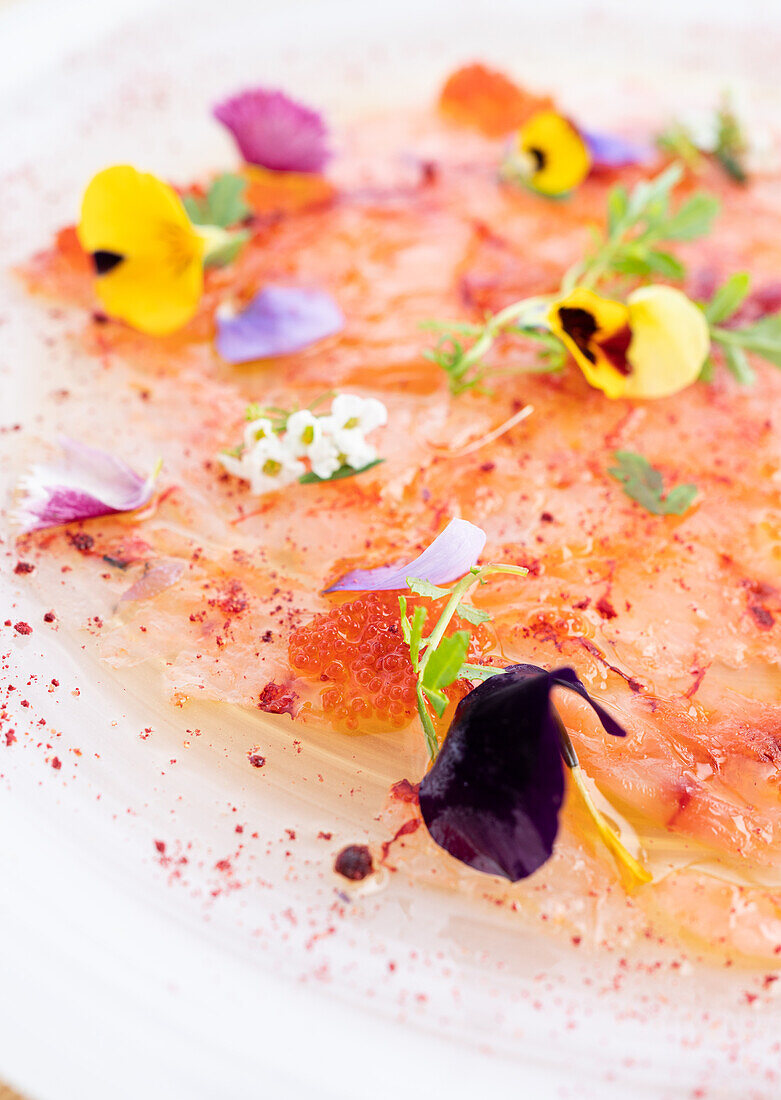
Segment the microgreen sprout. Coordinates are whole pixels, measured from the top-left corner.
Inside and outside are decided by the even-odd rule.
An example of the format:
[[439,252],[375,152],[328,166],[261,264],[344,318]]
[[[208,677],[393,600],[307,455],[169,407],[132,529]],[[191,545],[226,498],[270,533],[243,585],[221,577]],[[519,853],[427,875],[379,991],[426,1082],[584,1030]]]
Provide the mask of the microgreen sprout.
[[473,679],[485,678],[481,667],[465,662],[471,638],[469,631],[461,630],[446,637],[446,630],[455,615],[475,626],[487,621],[491,616],[463,599],[476,584],[483,584],[489,576],[497,574],[526,575],[528,571],[523,567],[507,564],[493,564],[480,567],[474,567],[451,588],[443,588],[413,577],[406,578],[410,592],[435,601],[448,599],[429,635],[423,633],[428,617],[427,607],[417,604],[411,618],[407,612],[407,597],[399,596],[401,631],[410,652],[410,659],[417,678],[416,690],[418,711],[425,735],[427,747],[432,760],[437,756],[438,742],[429,707],[441,718],[449,701],[444,689],[460,678]]

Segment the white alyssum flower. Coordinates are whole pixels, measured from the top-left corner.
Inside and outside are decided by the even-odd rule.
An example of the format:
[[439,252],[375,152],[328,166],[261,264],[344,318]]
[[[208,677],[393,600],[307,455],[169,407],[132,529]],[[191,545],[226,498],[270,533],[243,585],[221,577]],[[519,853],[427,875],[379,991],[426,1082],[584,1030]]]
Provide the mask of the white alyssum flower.
[[305,464],[289,451],[283,440],[273,432],[269,435],[263,435],[254,445],[244,448],[239,457],[227,454],[219,455],[223,467],[231,474],[249,482],[251,491],[258,495],[277,490],[298,480],[306,470]]
[[362,469],[377,459],[377,451],[371,444],[367,442],[362,432],[358,429],[342,429],[332,433],[331,438],[338,456],[340,465],[347,465],[354,469]]
[[328,422],[326,430],[333,432],[344,430],[360,431],[365,434],[387,423],[388,416],[386,406],[376,398],[364,398],[347,394],[339,394],[333,399],[330,415],[324,419]]
[[324,480],[330,479],[337,470],[344,464],[340,456],[336,443],[330,434],[322,433],[319,439],[309,449],[308,456],[312,471],[316,476]]
[[287,419],[286,430],[284,438],[285,444],[290,453],[298,457],[308,457],[313,449],[316,450],[323,438],[322,418],[318,418],[308,409],[293,412]]
[[252,448],[258,441],[274,437],[275,433],[272,423],[268,418],[256,418],[246,424],[244,431],[244,447],[248,449]]

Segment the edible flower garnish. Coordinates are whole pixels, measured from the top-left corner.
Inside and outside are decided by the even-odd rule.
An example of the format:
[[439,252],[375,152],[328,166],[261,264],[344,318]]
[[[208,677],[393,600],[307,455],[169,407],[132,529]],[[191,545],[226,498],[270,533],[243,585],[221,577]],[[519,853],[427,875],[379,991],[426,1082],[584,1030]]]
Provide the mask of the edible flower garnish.
[[[425,353],[448,373],[452,393],[481,386],[488,369],[485,357],[502,334],[536,341],[540,349],[536,365],[525,370],[554,371],[563,368],[565,350],[570,352],[589,383],[613,398],[656,398],[673,394],[694,382],[707,369],[710,339],[734,347],[739,340],[714,327],[705,311],[674,287],[647,285],[626,292],[626,280],[640,281],[657,276],[682,281],[686,271],[677,257],[659,247],[665,241],[689,241],[707,232],[718,210],[718,200],[702,192],[692,195],[674,211],[670,210],[670,193],[682,175],[682,168],[676,164],[651,181],[642,181],[629,193],[622,186],[612,189],[608,198],[607,234],[592,251],[565,274],[558,296],[534,297],[512,303],[480,324],[428,322],[427,328],[445,329],[437,347]],[[603,285],[613,294],[600,293]]]
[[365,434],[387,423],[387,409],[378,399],[341,394],[334,398],[330,414],[314,415],[316,402],[307,409],[291,411],[274,407],[248,406],[243,442],[233,450],[221,453],[218,458],[227,472],[250,483],[251,492],[258,495],[280,489],[294,482],[309,483],[342,479],[365,471],[381,462],[374,447],[366,441]]
[[702,311],[679,290],[668,286],[640,287],[629,295],[626,304],[601,297],[586,288],[577,288],[553,305],[547,316],[550,329],[567,347],[589,383],[611,398],[658,398],[676,393],[690,385],[699,377],[710,347],[708,324]]
[[504,74],[479,63],[473,63],[457,69],[448,77],[441,91],[438,104],[440,112],[454,123],[475,128],[490,137],[504,137],[519,127],[536,112],[553,106],[549,96],[540,96],[518,86]]
[[644,456],[630,451],[616,451],[614,456],[616,465],[608,469],[608,473],[621,483],[626,495],[651,513],[657,515],[682,515],[690,508],[698,492],[697,486],[691,483],[676,486],[663,495],[663,480],[660,471],[653,467]]
[[238,364],[281,355],[291,354],[340,331],[344,324],[343,314],[331,296],[321,291],[289,287],[267,286],[255,295],[250,304],[237,314],[224,307],[219,308],[216,315],[217,332],[216,346],[219,353],[228,362]]
[[434,585],[444,584],[464,575],[475,565],[485,545],[486,535],[482,529],[464,519],[454,518],[418,557],[403,565],[394,565],[365,570],[354,570],[346,574],[325,591],[372,591],[402,589],[408,587],[407,578],[412,576]]
[[[460,703],[435,762],[420,784],[419,798],[423,819],[433,839],[455,858],[479,871],[517,881],[529,876],[550,858],[559,826],[559,815],[564,793],[564,762],[570,768],[579,788],[584,791],[578,760],[570,739],[549,699],[554,686],[574,691],[592,705],[607,733],[621,738],[626,735],[618,723],[592,699],[572,668],[564,668],[548,672],[534,665],[512,665],[473,689]],[[637,883],[651,878],[626,850],[589,799],[587,806],[611,839],[610,849]]]
[[577,188],[594,169],[613,169],[646,162],[649,158],[649,149],[611,134],[581,129],[573,121],[551,108],[536,113],[521,126],[500,169],[501,178],[511,182],[519,182],[548,197],[561,198]]
[[193,226],[182,201],[172,187],[153,176],[125,165],[104,169],[92,179],[83,198],[78,234],[81,245],[92,258],[96,276],[96,292],[107,313],[150,335],[166,335],[185,325],[195,315],[203,290],[203,265],[230,242],[232,236],[219,226]]
[[145,480],[121,460],[106,452],[62,436],[59,441],[63,457],[59,460],[35,465],[21,483],[23,495],[18,507],[17,518],[25,533],[109,514],[134,511],[146,505],[151,498],[160,466]]
[[571,121],[554,110],[546,110],[536,114],[521,127],[515,138],[512,150],[502,166],[501,173],[504,179],[523,182],[540,193],[552,197],[561,197],[580,185],[588,174],[592,164],[591,155],[584,139]]
[[239,93],[215,106],[213,116],[230,130],[246,163],[277,171],[315,173],[322,171],[330,156],[325,122],[319,113],[299,103],[280,91],[259,87]]
[[[532,665],[517,665],[504,669],[467,661],[471,638],[467,628],[446,634],[454,615],[476,626],[489,620],[491,616],[465,599],[470,589],[496,573],[526,574],[525,568],[508,565],[489,565],[472,569],[451,588],[441,588],[425,580],[409,576],[407,585],[415,595],[446,603],[431,633],[423,634],[428,616],[426,606],[417,605],[410,619],[405,596],[399,598],[401,627],[416,677],[417,707],[433,766],[420,785],[420,802],[423,818],[434,840],[456,858],[479,870],[516,880],[532,873],[551,856],[563,794],[563,758],[603,841],[616,859],[624,881],[631,887],[650,880],[650,875],[624,847],[619,836],[596,807],[582,775],[576,751],[567,732],[548,699],[553,686],[565,687],[581,695],[594,709],[608,734],[624,737],[624,731],[588,693],[572,669],[564,668],[551,673]],[[488,681],[473,689],[459,703],[441,749],[431,712],[442,718],[449,702],[445,690],[457,680]]]

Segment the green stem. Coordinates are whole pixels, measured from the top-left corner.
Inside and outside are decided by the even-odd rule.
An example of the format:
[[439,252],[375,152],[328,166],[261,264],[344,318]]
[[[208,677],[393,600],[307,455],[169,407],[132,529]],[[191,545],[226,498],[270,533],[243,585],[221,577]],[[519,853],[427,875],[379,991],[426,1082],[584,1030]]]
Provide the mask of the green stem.
[[419,679],[421,679],[429,656],[437,647],[443,638],[445,631],[457,609],[462,597],[478,580],[484,570],[478,570],[469,572],[452,590],[448,600],[433,631],[425,641],[425,651],[419,663],[418,671]]
[[423,726],[426,743],[430,758],[433,762],[437,755],[439,746],[435,730],[422,691],[420,680],[416,685],[417,707],[422,726]]

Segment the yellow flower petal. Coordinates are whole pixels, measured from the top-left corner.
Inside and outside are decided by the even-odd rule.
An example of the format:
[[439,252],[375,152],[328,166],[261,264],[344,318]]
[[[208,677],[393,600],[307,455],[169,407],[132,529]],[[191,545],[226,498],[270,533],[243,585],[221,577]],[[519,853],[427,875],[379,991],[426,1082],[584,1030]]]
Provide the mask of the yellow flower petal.
[[191,224],[179,196],[170,186],[148,174],[140,173],[130,166],[115,166],[98,173],[89,184],[84,196],[78,233],[80,243],[87,252],[110,254],[110,264],[96,279],[97,293],[107,312],[145,333],[162,335],[180,328],[195,314],[203,289],[204,240]]
[[537,112],[517,133],[517,158],[530,186],[541,193],[551,196],[562,196],[576,187],[586,178],[591,166],[591,157],[587,146],[575,126],[560,114],[551,110]]
[[676,393],[694,382],[700,373],[710,347],[708,326],[702,311],[679,290],[665,285],[639,288],[629,296],[627,304],[604,298],[585,288],[578,288],[554,304],[547,317],[550,327],[572,354],[590,385],[600,389],[610,398],[658,398]]
[[651,286],[637,289],[628,297],[629,321],[633,336],[628,355],[632,370],[626,379],[624,397],[657,398],[677,393],[698,379],[710,347],[709,328],[703,312],[679,290],[668,286]]
[[631,337],[629,328],[630,314],[628,307],[622,303],[602,297],[587,288],[577,288],[568,295],[554,304],[548,314],[548,322],[553,333],[561,339],[583,372],[589,384],[602,390],[611,398],[622,397],[625,392],[628,366],[624,361]]

